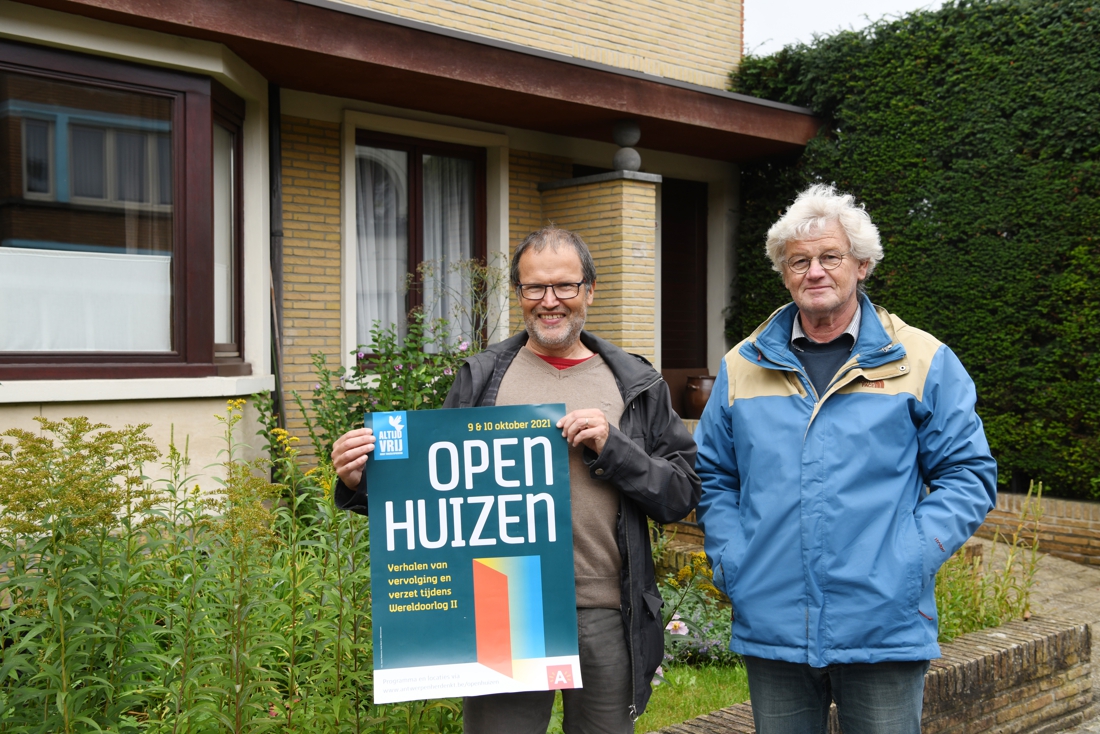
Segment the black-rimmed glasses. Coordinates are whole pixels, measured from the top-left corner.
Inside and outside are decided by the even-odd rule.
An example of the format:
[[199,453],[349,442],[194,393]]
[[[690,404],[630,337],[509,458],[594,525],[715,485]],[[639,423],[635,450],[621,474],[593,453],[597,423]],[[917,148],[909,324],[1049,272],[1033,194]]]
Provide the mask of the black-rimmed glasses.
[[524,299],[531,300],[542,300],[548,288],[553,292],[556,298],[562,300],[574,298],[579,294],[581,286],[585,284],[583,280],[582,282],[572,283],[542,284],[519,284],[518,289],[520,294]]

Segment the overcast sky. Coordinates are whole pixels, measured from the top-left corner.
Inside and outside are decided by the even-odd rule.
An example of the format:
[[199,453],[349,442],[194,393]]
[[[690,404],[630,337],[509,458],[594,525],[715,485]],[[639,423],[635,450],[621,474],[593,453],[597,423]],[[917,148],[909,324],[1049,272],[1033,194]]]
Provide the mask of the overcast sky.
[[894,17],[919,8],[940,8],[943,0],[797,0],[743,0],[744,14],[745,53],[759,56],[769,54],[795,42],[810,42],[815,34],[829,35],[838,30],[853,30],[862,28],[886,16]]

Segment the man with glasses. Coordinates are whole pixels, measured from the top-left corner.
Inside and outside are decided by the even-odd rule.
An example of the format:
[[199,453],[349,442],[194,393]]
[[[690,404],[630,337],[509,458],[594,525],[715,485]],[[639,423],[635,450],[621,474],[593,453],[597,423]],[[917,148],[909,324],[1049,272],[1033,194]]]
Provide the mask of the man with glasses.
[[[565,402],[568,414],[557,424],[568,441],[580,660],[583,689],[563,690],[565,731],[629,734],[650,697],[650,681],[663,656],[664,633],[645,517],[664,523],[683,519],[699,502],[700,484],[694,470],[696,444],[671,406],[668,387],[649,363],[582,329],[596,293],[596,268],[585,242],[572,232],[548,226],[529,235],[514,251],[509,278],[522,310],[526,330],[473,356],[463,365],[445,402],[445,408]],[[473,697],[464,700],[464,730],[478,734],[545,734],[552,713],[554,690]],[[335,500],[343,507],[365,513],[367,489],[363,469],[375,442],[370,429],[357,429],[337,440],[332,457],[338,476]]]
[[883,256],[877,230],[862,207],[829,186],[815,185],[803,192],[767,234],[767,253],[793,298],[726,355],[695,436],[699,446],[697,470],[704,483],[699,515],[715,582],[733,600],[732,650],[744,656],[758,734],[799,734],[826,730],[830,701],[835,701],[844,734],[919,734],[925,672],[938,651],[935,572],[974,532],[995,503],[996,470],[975,405],[975,386],[955,354],[939,341],[871,303],[861,288]]

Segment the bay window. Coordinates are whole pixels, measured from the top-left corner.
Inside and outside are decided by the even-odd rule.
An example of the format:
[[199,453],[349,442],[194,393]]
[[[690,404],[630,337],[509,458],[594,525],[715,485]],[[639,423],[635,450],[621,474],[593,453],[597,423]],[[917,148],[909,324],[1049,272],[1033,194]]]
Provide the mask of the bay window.
[[5,153],[0,169],[0,379],[184,376],[248,373],[240,358],[239,295],[239,128],[244,103],[210,79],[0,41],[0,147]]

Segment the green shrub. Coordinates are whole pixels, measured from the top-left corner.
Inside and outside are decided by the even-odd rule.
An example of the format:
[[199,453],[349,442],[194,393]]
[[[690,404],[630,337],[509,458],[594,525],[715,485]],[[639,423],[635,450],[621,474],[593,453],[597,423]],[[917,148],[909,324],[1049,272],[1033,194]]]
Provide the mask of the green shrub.
[[[324,352],[312,354],[317,381],[308,402],[294,390],[291,396],[305,418],[307,430],[318,459],[326,463],[336,439],[349,430],[362,426],[365,413],[441,408],[464,358],[483,350],[504,321],[503,297],[509,279],[506,267],[498,262],[469,259],[448,263],[430,259],[418,265],[418,280],[410,276],[405,284],[406,291],[431,281],[433,298],[408,314],[400,329],[397,323],[386,326],[375,320],[370,331],[370,346],[359,345],[353,352],[355,365],[349,370],[342,366],[330,369]],[[260,406],[268,441],[277,422],[270,397],[262,396]]]
[[[164,463],[168,480],[150,484],[140,470],[157,455],[142,426],[113,430],[78,417],[57,422],[41,420],[42,435],[10,429],[0,439],[0,551],[0,731],[38,733],[107,731],[182,732],[354,732],[459,731],[453,704],[371,706],[369,524],[336,508],[328,492],[333,475],[327,470],[302,471],[291,438],[278,432],[280,475],[296,483],[291,493],[265,480],[265,465],[241,461],[237,437],[243,401],[231,401],[224,422],[226,445],[222,458],[220,490],[208,495],[198,492],[184,452],[172,446]],[[271,503],[277,493],[289,499]]]
[[948,343],[977,381],[980,413],[1001,468],[1001,480],[1023,492],[1031,479],[1045,478],[1060,496],[1100,499],[1100,198],[1100,9],[1090,0],[963,0],[854,32],[843,32],[761,58],[747,57],[731,81],[735,91],[811,108],[824,122],[821,132],[798,157],[748,164],[742,169],[743,206],[737,248],[738,275],[727,324],[730,338],[742,339],[774,309],[790,299],[763,253],[764,234],[801,188],[815,182],[831,182],[861,199],[881,231],[886,256],[868,285],[873,300]]
[[690,553],[690,562],[674,573],[669,573],[659,583],[659,590],[665,602],[662,612],[665,629],[665,662],[674,665],[722,665],[731,666],[740,664],[740,657],[729,650],[732,622],[731,608],[728,599],[713,585],[713,576],[705,552]]
[[[354,353],[356,358],[353,368],[329,368],[323,352],[313,354],[316,382],[308,406],[298,392],[293,390],[292,397],[305,417],[307,431],[318,456],[326,460],[330,456],[335,440],[349,430],[363,426],[365,413],[441,408],[462,361],[473,351],[470,340],[451,341],[446,321],[428,322],[422,312],[416,311],[409,316],[404,336],[399,335],[396,325],[384,328],[377,321],[372,329],[372,354],[360,345]],[[275,425],[270,409],[270,400],[265,396],[260,418],[266,421],[268,433]]]
[[143,550],[141,523],[153,497],[140,476],[140,465],[158,455],[141,425],[116,431],[79,417],[54,422],[37,416],[42,435],[14,428],[0,435],[0,564],[0,717],[7,729],[19,718],[37,722],[42,732],[82,732],[90,722],[131,730],[134,723],[128,712],[148,703],[141,689],[155,671],[148,658],[160,633],[154,622],[157,605],[143,581],[156,565]]

